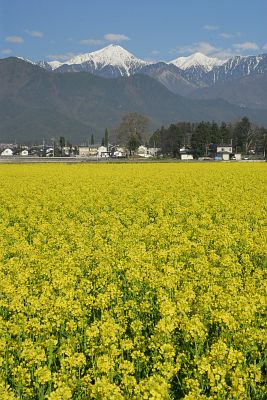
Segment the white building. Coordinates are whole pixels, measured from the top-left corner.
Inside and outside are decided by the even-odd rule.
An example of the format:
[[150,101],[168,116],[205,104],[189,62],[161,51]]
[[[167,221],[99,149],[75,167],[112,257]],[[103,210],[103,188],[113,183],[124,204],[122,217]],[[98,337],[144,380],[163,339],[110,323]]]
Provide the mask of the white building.
[[114,146],[111,150],[111,157],[118,158],[122,158],[127,157],[127,149],[124,147],[118,146]]
[[90,146],[79,146],[79,156],[82,157],[88,157],[92,156],[96,157],[98,154],[98,146],[92,145]]
[[181,154],[181,160],[185,161],[186,160],[193,160],[193,155],[191,154]]
[[13,156],[13,152],[10,148],[6,148],[6,149],[2,151],[1,156]]
[[240,161],[241,161],[242,157],[241,153],[236,153],[234,154],[235,160]]
[[97,152],[98,157],[108,157],[110,156],[110,152],[109,154],[107,147],[103,146],[99,146],[101,147],[98,147]]
[[193,160],[193,157],[192,150],[188,147],[183,146],[183,147],[179,149],[179,151],[180,159],[184,161],[187,160]]
[[221,144],[223,145],[218,145],[217,148],[217,153],[226,153],[231,154],[232,152],[232,146],[230,145],[225,145]]
[[54,156],[54,148],[50,147],[51,148],[47,148],[46,151],[46,157],[50,157]]
[[217,152],[216,150],[217,156],[218,157],[222,157],[220,158],[224,161],[229,161],[232,154],[232,145],[231,145],[222,144],[217,146]]
[[147,149],[148,153],[149,154],[154,157],[155,156],[156,156],[160,153],[161,149],[156,147],[152,147]]
[[140,145],[137,150],[136,153],[138,156],[143,157],[151,157],[151,155],[149,155],[148,150],[148,148],[146,146]]

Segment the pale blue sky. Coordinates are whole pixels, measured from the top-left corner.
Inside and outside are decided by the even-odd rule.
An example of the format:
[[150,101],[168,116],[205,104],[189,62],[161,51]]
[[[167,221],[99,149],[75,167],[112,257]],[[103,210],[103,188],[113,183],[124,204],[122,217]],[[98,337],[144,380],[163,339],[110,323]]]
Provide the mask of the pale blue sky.
[[33,60],[52,60],[57,59],[61,61],[77,54],[94,51],[112,43],[119,44],[139,58],[150,60],[160,60],[169,61],[180,56],[186,56],[198,50],[210,56],[217,56],[221,58],[236,54],[245,55],[267,53],[267,0],[256,0],[252,1],[240,0],[137,0],[133,1],[119,0],[0,0],[0,57],[19,56]]

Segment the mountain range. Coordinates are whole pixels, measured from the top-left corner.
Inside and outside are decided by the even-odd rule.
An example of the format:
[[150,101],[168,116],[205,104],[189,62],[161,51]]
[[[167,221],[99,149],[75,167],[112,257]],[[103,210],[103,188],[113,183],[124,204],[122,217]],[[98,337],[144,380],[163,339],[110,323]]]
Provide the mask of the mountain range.
[[266,98],[267,72],[267,55],[251,57],[238,57],[224,61],[210,58],[198,53],[188,57],[179,58],[168,63],[162,62],[153,63],[138,59],[120,46],[111,45],[99,51],[78,56],[63,63],[58,61],[48,62],[34,62],[13,57],[0,60],[0,142],[13,141],[41,142],[42,138],[49,140],[53,137],[64,136],[74,144],[88,141],[93,132],[98,140],[102,138],[105,128],[111,129],[119,123],[124,115],[130,112],[137,112],[149,116],[151,123],[151,131],[161,126],[180,121],[197,122],[203,120],[210,120],[230,122],[247,115],[251,120],[267,126],[267,103]]
[[[255,56],[235,56],[226,60],[222,60],[214,57],[209,57],[198,52],[187,57],[180,57],[169,62],[154,62],[142,60],[138,58],[120,46],[116,45],[110,45],[102,49],[91,53],[87,53],[76,56],[68,60],[63,63],[58,61],[47,62],[41,61],[36,64],[50,71],[59,72],[89,72],[93,74],[107,78],[113,78],[123,76],[130,76],[139,73],[148,75],[157,80],[164,85],[171,91],[176,94],[200,99],[215,98],[222,98],[234,104],[256,108],[266,108],[266,98],[265,94],[267,90],[265,73],[267,75],[267,54],[263,54]],[[255,97],[254,86],[256,84],[257,101],[251,101]],[[256,80],[246,77],[257,76]],[[246,96],[242,95],[245,86]],[[233,80],[235,89],[233,96]]]

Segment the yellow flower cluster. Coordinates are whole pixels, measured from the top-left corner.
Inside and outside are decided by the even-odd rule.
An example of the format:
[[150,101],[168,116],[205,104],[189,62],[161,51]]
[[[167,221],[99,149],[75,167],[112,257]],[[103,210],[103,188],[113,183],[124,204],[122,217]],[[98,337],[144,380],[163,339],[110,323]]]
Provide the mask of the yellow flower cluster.
[[179,400],[264,400],[267,395],[267,316],[267,249],[266,245],[267,231],[267,163],[243,164],[167,164],[0,165],[0,212],[0,400],[83,400],[87,399],[104,400]]

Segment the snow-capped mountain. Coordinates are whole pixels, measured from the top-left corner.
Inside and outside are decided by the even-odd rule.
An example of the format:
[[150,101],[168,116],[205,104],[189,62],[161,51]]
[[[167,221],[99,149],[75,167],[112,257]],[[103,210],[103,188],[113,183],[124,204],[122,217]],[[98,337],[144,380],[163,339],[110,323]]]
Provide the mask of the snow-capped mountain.
[[222,82],[240,78],[251,75],[267,73],[267,54],[263,54],[255,56],[236,56],[229,59],[224,63],[222,65],[216,66],[207,73],[203,80],[204,80],[205,84],[209,86],[217,83],[218,82]]
[[139,65],[143,65],[148,64],[142,60],[135,57],[134,55],[118,45],[110,45],[102,49],[91,53],[83,54],[72,58],[65,63],[70,65],[75,64],[80,64],[89,61],[93,61],[95,65],[100,67],[108,65],[115,65],[120,67],[125,70],[129,71],[133,64]]
[[168,63],[174,65],[183,71],[184,77],[191,83],[198,86],[198,87],[202,87],[206,85],[203,80],[206,75],[216,67],[223,65],[225,61],[214,57],[210,57],[198,52],[186,57],[180,57]]
[[[56,60],[51,62],[42,61],[36,64],[43,68],[55,73],[64,72],[88,72],[92,74],[107,78],[114,78],[123,76],[128,77],[139,73],[148,75],[162,84],[169,90],[176,94],[188,96],[208,96],[207,89],[212,88],[212,94],[216,92],[216,97],[223,97],[222,90],[225,90],[225,97],[227,100],[235,102],[237,97],[239,105],[243,89],[241,89],[245,83],[240,84],[236,81],[244,78],[267,74],[267,54],[263,54],[255,56],[235,56],[227,60],[223,60],[213,57],[209,57],[201,53],[195,53],[187,57],[180,57],[168,62],[148,62],[138,58],[120,46],[116,45],[110,45],[102,49],[89,53],[82,54],[74,57],[62,63]],[[235,87],[238,95],[229,94],[228,99],[229,88],[225,89],[221,87],[216,91],[215,85],[229,84],[230,81],[235,81]],[[250,92],[252,87],[254,83],[250,83]],[[238,91],[240,86],[240,95]]]
[[[209,57],[203,54],[198,52],[186,57],[179,57],[169,62],[157,62],[153,63],[139,59],[119,45],[110,45],[106,47],[90,53],[81,54],[71,58],[63,63],[57,60],[49,62],[43,61],[37,62],[36,64],[50,71],[61,72],[87,72],[109,78],[121,76],[130,76],[139,73],[144,73],[157,79],[157,70],[160,75],[158,80],[165,83],[168,88],[172,87],[172,82],[184,79],[195,87],[203,87],[212,85],[218,82],[234,79],[253,74],[265,73],[267,70],[267,54],[255,56],[237,56],[224,60],[213,57]],[[168,75],[172,81],[168,83]],[[175,84],[174,93],[177,89],[177,85]]]
[[211,70],[216,66],[218,66],[224,64],[225,60],[221,60],[217,58],[213,57],[209,57],[199,52],[198,52],[186,57],[180,57],[169,62],[169,64],[173,64],[183,70],[186,70],[193,67],[200,67],[206,72],[210,71]]
[[218,83],[221,83],[243,78],[243,77],[267,73],[267,54],[263,54],[255,56],[236,56],[232,57],[227,60],[220,60],[216,58],[208,57],[200,53],[196,53],[188,57],[181,57],[169,63],[172,64],[183,70],[184,76],[188,81],[200,87],[207,87],[212,86]]
[[134,74],[149,63],[135,57],[134,55],[118,45],[110,45],[102,49],[94,52],[78,55],[62,63],[54,61],[48,63],[52,69],[58,72],[77,72],[81,71],[95,73],[95,74],[109,77],[124,76],[129,76]]
[[[210,85],[210,77],[213,77],[212,83],[224,78],[229,77],[234,78],[255,73],[262,73],[266,72],[267,54],[263,54],[256,56],[237,56],[224,60],[213,57],[209,57],[203,54],[198,52],[186,57],[179,57],[169,62],[152,63],[138,58],[120,46],[118,45],[110,45],[102,49],[89,53],[81,54],[71,58],[63,63],[57,60],[49,62],[45,61],[41,61],[34,63],[44,68],[55,72],[70,71],[86,71],[95,73],[109,68],[113,69],[113,75],[115,70],[121,75],[129,76],[141,71],[141,69],[147,70],[147,67],[159,64],[174,65],[182,76],[190,80],[196,79],[198,82],[200,77],[195,76],[201,70],[201,76],[207,76],[207,81],[203,80]],[[29,59],[24,61],[32,62]],[[190,74],[190,72],[194,71],[194,74]]]

